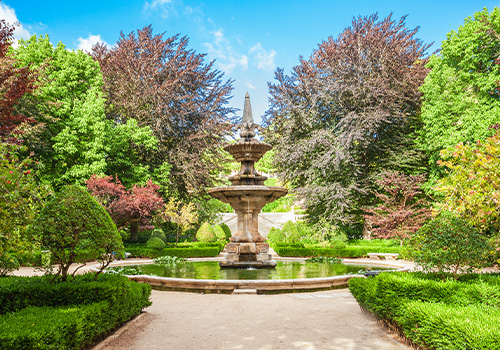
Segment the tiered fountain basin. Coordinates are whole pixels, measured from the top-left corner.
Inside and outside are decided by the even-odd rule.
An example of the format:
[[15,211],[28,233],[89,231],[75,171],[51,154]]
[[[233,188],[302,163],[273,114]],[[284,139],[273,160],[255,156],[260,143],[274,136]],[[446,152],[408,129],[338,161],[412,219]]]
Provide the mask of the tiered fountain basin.
[[[278,264],[275,272],[271,269],[258,270],[250,269],[238,269],[222,268],[223,273],[215,278],[202,278],[207,275],[207,271],[197,275],[198,278],[186,278],[149,275],[128,275],[129,279],[142,283],[148,283],[155,289],[164,290],[209,293],[250,293],[259,294],[301,292],[346,288],[351,278],[362,278],[366,276],[353,272],[358,270],[385,269],[396,271],[408,271],[413,267],[407,263],[399,261],[374,261],[362,259],[343,259],[342,264],[350,270],[349,274],[335,275],[328,275],[328,271],[333,271],[337,269],[318,265],[330,263],[307,263],[314,270],[322,270],[327,273],[327,276],[306,278],[306,276],[313,276],[317,272],[300,271],[297,278],[286,278],[286,273],[283,273],[283,269],[297,269],[302,270],[306,259],[296,258],[277,258]],[[114,263],[110,266],[144,266],[154,264],[152,260],[140,261],[130,261]],[[188,260],[194,264],[209,262],[213,262],[216,269],[220,258],[198,258]],[[258,279],[259,276],[248,276],[254,274],[273,273],[272,277],[268,279]],[[236,277],[238,271],[242,271],[244,276]],[[176,269],[183,269],[182,265]]]

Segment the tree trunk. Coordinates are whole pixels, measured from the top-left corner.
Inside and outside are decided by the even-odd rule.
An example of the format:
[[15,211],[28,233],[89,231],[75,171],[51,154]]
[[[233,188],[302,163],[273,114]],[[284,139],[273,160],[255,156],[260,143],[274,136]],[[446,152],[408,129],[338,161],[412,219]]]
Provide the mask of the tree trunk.
[[138,233],[139,223],[137,219],[136,221],[132,221],[130,225],[130,240],[134,242],[136,242],[138,238]]

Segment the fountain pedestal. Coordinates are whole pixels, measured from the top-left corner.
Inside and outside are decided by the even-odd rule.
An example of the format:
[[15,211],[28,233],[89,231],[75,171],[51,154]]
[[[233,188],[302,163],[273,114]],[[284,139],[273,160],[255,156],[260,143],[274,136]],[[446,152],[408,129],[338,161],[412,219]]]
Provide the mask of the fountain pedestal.
[[287,194],[287,188],[275,186],[265,186],[264,181],[268,179],[256,171],[254,165],[264,154],[272,148],[270,144],[262,143],[255,139],[255,129],[260,129],[259,125],[253,123],[249,96],[247,92],[245,99],[245,103],[242,123],[235,127],[240,130],[240,139],[235,143],[226,145],[224,149],[232,155],[241,165],[240,171],[229,178],[231,186],[208,189],[209,194],[225,203],[229,203],[236,213],[238,222],[238,231],[230,238],[230,242],[226,246],[226,255],[224,260],[220,262],[220,266],[241,268],[252,267],[275,267],[276,263],[269,253],[269,246],[265,239],[258,231],[258,215],[265,204],[270,203]]

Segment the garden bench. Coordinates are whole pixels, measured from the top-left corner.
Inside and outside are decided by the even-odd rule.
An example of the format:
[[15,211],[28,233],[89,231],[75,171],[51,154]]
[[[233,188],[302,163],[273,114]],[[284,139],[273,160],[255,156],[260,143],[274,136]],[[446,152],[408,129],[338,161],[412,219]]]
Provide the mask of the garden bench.
[[400,255],[396,253],[367,253],[368,257],[372,260],[382,260],[384,257],[386,261],[387,260],[394,261]]

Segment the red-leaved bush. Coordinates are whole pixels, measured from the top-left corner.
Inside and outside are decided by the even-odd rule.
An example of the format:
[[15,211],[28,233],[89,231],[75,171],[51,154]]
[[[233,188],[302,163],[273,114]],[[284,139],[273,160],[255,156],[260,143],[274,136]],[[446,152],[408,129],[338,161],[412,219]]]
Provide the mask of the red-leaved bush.
[[108,176],[100,177],[94,174],[87,182],[87,188],[92,195],[104,206],[120,230],[130,225],[131,240],[137,240],[137,232],[140,224],[147,227],[149,225],[153,215],[164,206],[163,200],[158,193],[159,186],[154,184],[150,180],[143,186],[134,185],[129,191],[123,186],[117,177],[113,182],[113,176]]
[[431,215],[431,211],[426,204],[426,200],[420,187],[425,180],[425,175],[407,175],[394,171],[383,171],[381,179],[375,182],[381,189],[381,191],[372,191],[381,204],[377,206],[364,209],[366,215],[364,215],[365,221],[368,227],[371,227],[371,233],[377,237],[382,238],[399,238],[401,241],[417,231]]

